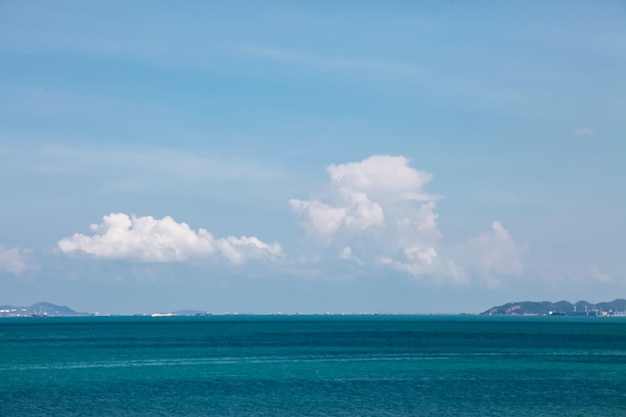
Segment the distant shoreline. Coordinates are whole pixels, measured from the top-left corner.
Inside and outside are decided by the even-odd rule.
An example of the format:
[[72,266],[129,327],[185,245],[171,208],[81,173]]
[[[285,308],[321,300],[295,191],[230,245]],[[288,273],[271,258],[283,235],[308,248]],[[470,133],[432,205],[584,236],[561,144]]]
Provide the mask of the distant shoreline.
[[27,307],[19,307],[8,305],[0,306],[0,318],[26,317],[35,318],[62,317],[145,317],[156,318],[179,317],[208,317],[212,316],[227,317],[258,317],[271,316],[280,317],[303,316],[321,317],[328,316],[348,316],[352,317],[367,316],[445,316],[449,317],[468,316],[502,316],[525,317],[543,316],[592,317],[626,317],[626,299],[617,299],[610,302],[604,302],[593,304],[586,301],[580,301],[573,303],[566,301],[560,301],[555,303],[546,301],[538,302],[528,301],[508,303],[500,306],[495,306],[479,314],[467,313],[387,313],[383,312],[353,313],[316,312],[306,313],[299,312],[251,313],[226,312],[222,313],[188,309],[169,312],[140,313],[132,314],[110,314],[78,312],[66,306],[61,306],[46,302],[40,302]]

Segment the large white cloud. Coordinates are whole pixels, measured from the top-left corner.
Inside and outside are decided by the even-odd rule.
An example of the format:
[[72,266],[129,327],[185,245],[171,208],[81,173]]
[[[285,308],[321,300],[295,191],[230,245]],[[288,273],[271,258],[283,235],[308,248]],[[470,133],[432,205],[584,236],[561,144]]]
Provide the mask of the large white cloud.
[[[436,197],[425,194],[421,188],[432,178],[431,174],[413,169],[409,166],[406,158],[399,156],[376,155],[359,162],[336,165],[330,165],[327,170],[331,180],[325,190],[316,198],[309,200],[290,199],[290,206],[298,214],[307,233],[322,242],[327,244],[331,242],[334,236],[339,233],[355,234],[370,229],[390,226],[385,216],[390,216],[395,221],[402,223],[411,223],[416,219],[402,218],[404,214],[409,214],[406,209],[407,205],[414,207],[416,202],[428,202],[426,210],[433,208]],[[417,219],[419,223],[426,219]],[[420,224],[418,228],[424,227]]]
[[[331,165],[327,169],[331,181],[318,196],[309,200],[291,199],[290,204],[308,235],[325,246],[347,243],[354,240],[361,242],[367,240],[374,251],[379,263],[386,264],[415,276],[435,273],[441,270],[441,264],[435,247],[442,236],[437,227],[436,196],[425,193],[422,188],[433,178],[431,174],[411,168],[407,159],[401,156],[376,155],[359,162]],[[343,252],[344,258],[364,259],[364,254],[355,254],[352,247],[348,256]]]
[[0,268],[17,275],[24,271],[27,267],[25,250],[18,248],[13,248],[7,249],[2,245],[0,243]]
[[156,219],[150,216],[136,217],[121,213],[114,213],[103,217],[102,224],[91,224],[92,236],[77,233],[61,240],[56,244],[61,251],[68,254],[83,252],[98,258],[117,259],[130,259],[145,262],[167,262],[206,258],[218,256],[225,258],[234,264],[240,264],[252,259],[267,260],[274,260],[282,256],[281,246],[277,243],[267,244],[255,237],[236,237],[216,238],[204,229],[192,230],[186,223],[179,223],[169,216],[162,219]]
[[507,230],[498,222],[494,222],[491,231],[484,233],[450,249],[450,244],[445,248],[453,255],[451,259],[442,257],[439,250],[443,237],[437,226],[436,200],[440,197],[425,192],[424,187],[432,178],[431,174],[411,167],[408,160],[401,156],[375,155],[359,162],[331,165],[327,168],[330,180],[322,191],[309,200],[291,199],[290,205],[306,232],[316,242],[339,251],[339,259],[356,261],[364,266],[367,260],[416,277],[429,276],[437,281],[461,284],[469,282],[471,276],[479,276],[487,285],[496,286],[502,276],[519,276],[523,274],[523,259],[526,249],[516,243]]

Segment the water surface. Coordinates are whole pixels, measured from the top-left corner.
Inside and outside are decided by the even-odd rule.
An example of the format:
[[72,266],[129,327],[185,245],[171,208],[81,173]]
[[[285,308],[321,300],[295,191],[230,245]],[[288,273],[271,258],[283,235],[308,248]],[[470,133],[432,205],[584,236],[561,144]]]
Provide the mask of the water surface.
[[626,416],[626,318],[525,317],[425,316],[214,316],[206,317],[161,317],[0,318],[0,416],[449,416]]

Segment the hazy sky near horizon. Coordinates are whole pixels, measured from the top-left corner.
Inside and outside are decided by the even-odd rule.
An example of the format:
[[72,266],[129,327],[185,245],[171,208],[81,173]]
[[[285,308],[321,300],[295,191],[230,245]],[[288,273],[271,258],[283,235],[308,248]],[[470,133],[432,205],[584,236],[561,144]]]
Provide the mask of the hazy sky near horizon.
[[513,300],[605,301],[626,296],[626,3],[619,1],[395,1],[232,1],[3,1],[0,9],[0,304],[28,305],[43,300],[85,311],[132,313],[194,309],[214,312],[473,313]]

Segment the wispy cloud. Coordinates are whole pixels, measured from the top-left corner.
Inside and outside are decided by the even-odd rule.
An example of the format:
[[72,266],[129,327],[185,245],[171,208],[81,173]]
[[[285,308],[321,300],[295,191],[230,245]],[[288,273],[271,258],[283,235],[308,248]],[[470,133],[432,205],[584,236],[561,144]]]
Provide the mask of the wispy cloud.
[[494,221],[490,231],[482,233],[456,246],[454,252],[455,256],[467,270],[481,277],[488,286],[493,287],[499,286],[503,277],[511,276],[520,277],[524,274],[524,257],[528,251],[526,247],[517,243],[499,221]]
[[338,257],[339,259],[344,260],[351,261],[355,262],[360,265],[362,264],[362,261],[356,256],[352,253],[352,250],[350,246],[346,246],[339,252]]
[[595,131],[594,129],[587,127],[581,127],[583,128],[578,128],[573,131],[573,134],[576,136],[594,136],[596,132]]
[[0,244],[0,268],[17,275],[23,272],[27,267],[27,258],[26,260],[27,253],[24,249],[16,248],[6,248]]
[[21,173],[36,174],[48,176],[65,175],[76,175],[87,178],[98,178],[108,183],[129,186],[135,181],[137,187],[148,187],[156,182],[161,189],[169,184],[215,180],[226,181],[256,181],[281,178],[285,176],[281,170],[273,166],[261,164],[247,159],[215,155],[169,148],[139,146],[135,147],[101,148],[97,147],[87,148],[58,146],[18,147],[0,147],[0,175],[15,175]]
[[613,276],[607,273],[602,271],[599,268],[595,267],[591,269],[590,274],[593,280],[600,283],[610,284],[614,283],[615,280]]
[[72,1],[60,1],[54,5],[45,3],[36,5],[20,2],[14,2],[3,8],[4,15],[11,17],[5,20],[0,28],[0,50],[15,52],[58,52],[78,54],[89,56],[97,55],[117,59],[138,60],[154,64],[172,66],[189,66],[203,61],[207,55],[207,45],[206,38],[199,42],[198,32],[208,34],[212,32],[210,25],[196,15],[178,7],[176,11],[183,14],[185,24],[180,25],[170,15],[166,19],[167,11],[162,6],[149,11],[139,3],[92,2],[89,7],[79,7]]
[[413,64],[407,64],[391,61],[384,59],[375,60],[369,59],[361,59],[343,56],[337,57],[298,50],[281,48],[263,47],[240,47],[228,47],[227,49],[236,55],[270,61],[303,66],[319,70],[334,71],[350,73],[359,73],[397,75],[415,75],[420,73],[421,69]]

